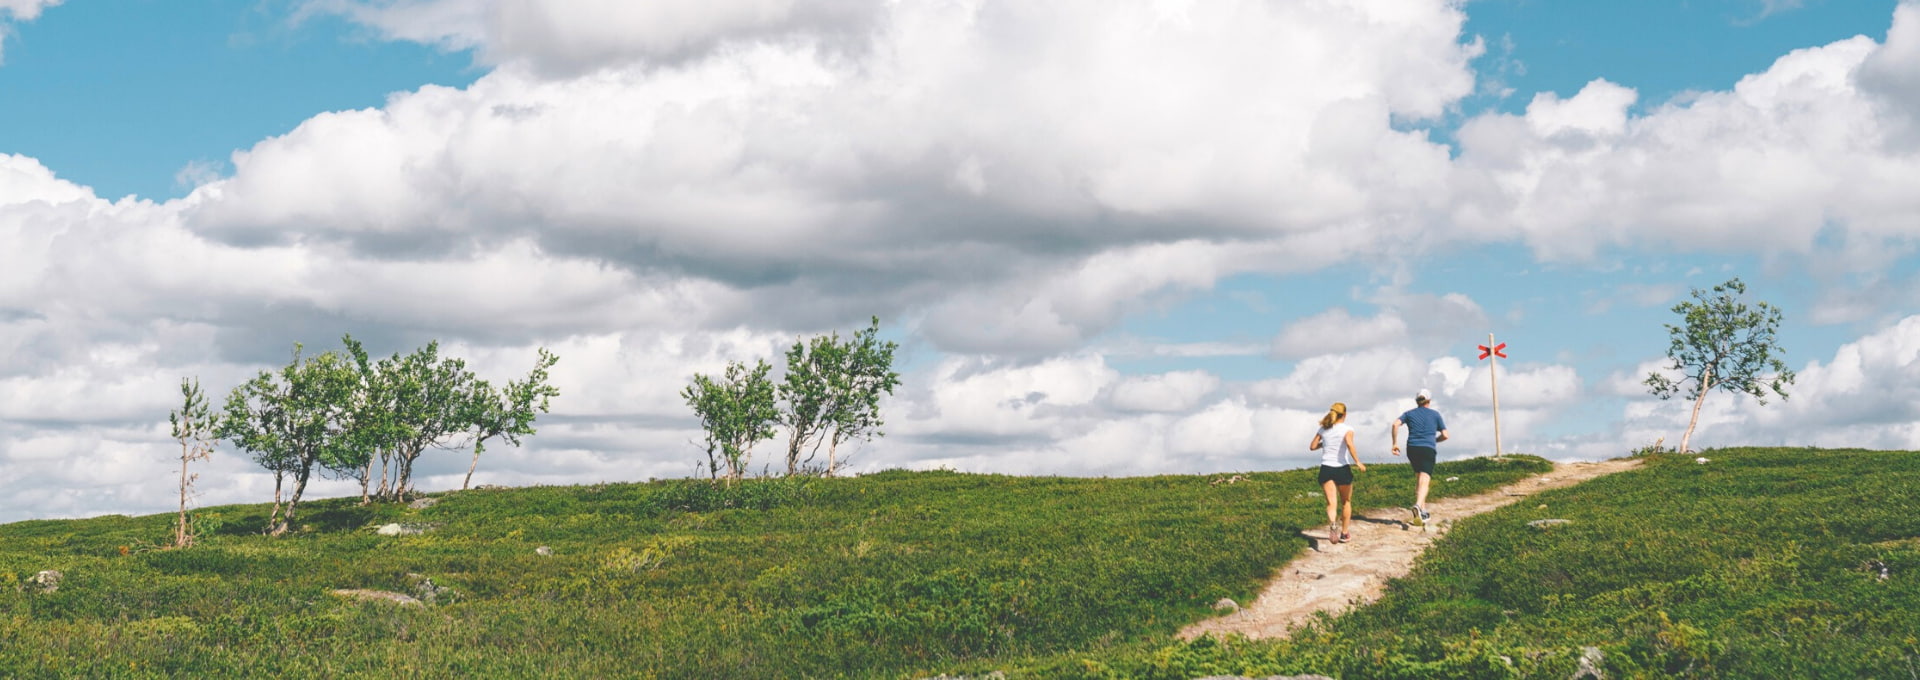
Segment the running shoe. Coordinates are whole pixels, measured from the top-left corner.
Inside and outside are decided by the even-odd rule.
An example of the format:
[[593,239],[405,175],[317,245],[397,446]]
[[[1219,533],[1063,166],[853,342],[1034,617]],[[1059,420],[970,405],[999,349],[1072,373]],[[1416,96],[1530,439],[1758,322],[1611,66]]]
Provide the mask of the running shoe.
[[1340,535],[1340,541],[1344,543],[1345,542],[1350,542],[1351,540],[1350,534],[1346,532],[1342,532]]
[[1424,523],[1432,518],[1429,512],[1423,508],[1416,507],[1417,513],[1422,523]]
[[1412,517],[1411,523],[1416,526],[1424,526],[1426,513],[1416,506],[1410,506],[1409,510]]

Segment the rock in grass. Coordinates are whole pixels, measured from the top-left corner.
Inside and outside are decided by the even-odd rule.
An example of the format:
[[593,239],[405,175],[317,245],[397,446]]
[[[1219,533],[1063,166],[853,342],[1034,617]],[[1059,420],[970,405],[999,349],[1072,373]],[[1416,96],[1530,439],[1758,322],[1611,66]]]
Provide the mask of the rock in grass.
[[1562,519],[1541,519],[1528,522],[1528,525],[1537,529],[1546,529],[1553,526],[1568,524],[1572,520]]
[[63,577],[62,572],[55,570],[41,570],[23,584],[23,589],[37,593],[51,593],[56,592]]
[[544,557],[553,555],[550,547],[546,546],[540,546],[535,549],[536,554]]
[[1578,667],[1569,680],[1605,680],[1606,676],[1603,669],[1604,653],[1597,647],[1588,646],[1583,648]]
[[376,533],[383,536],[402,536],[422,534],[429,528],[423,526],[391,523],[382,526],[377,529]]
[[1212,605],[1212,608],[1217,611],[1233,612],[1238,611],[1240,607],[1237,602],[1229,598],[1221,598]]
[[1303,675],[1285,676],[1268,676],[1264,678],[1251,678],[1244,676],[1211,676],[1197,680],[1336,680],[1330,677],[1316,674],[1301,674]]
[[419,601],[429,604],[436,604],[444,597],[450,597],[453,593],[453,589],[434,584],[428,576],[415,573],[406,574],[410,584],[410,590]]
[[411,509],[423,509],[431,507],[439,502],[439,498],[433,498],[429,497],[415,500],[408,504]]
[[403,606],[422,606],[421,602],[413,597],[400,593],[385,591],[362,589],[336,589],[330,592],[336,596],[358,601],[387,602]]

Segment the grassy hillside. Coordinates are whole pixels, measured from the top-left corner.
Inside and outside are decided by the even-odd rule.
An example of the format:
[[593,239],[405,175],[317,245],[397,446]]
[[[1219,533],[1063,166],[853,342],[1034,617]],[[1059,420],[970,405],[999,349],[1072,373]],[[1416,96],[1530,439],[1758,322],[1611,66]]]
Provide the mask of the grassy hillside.
[[[1395,583],[1381,601],[1290,641],[1172,644],[1119,654],[1070,656],[1031,666],[1029,676],[1190,678],[1219,673],[1250,675],[1315,672],[1347,678],[1570,678],[1580,666],[1582,647],[1597,647],[1606,678],[1725,677],[1748,678],[1920,678],[1920,453],[1798,449],[1736,449],[1706,452],[1704,465],[1691,456],[1655,456],[1643,468],[1556,491],[1462,522],[1409,577]],[[1528,525],[1539,518],[1572,520],[1545,530]]]
[[[965,667],[998,668],[1091,655],[1117,657],[1165,643],[1180,625],[1204,616],[1217,597],[1247,600],[1273,568],[1306,547],[1299,530],[1324,521],[1310,471],[1256,473],[1229,485],[1228,475],[1082,479],[892,472],[851,479],[750,481],[730,490],[693,480],[452,493],[430,508],[361,507],[339,499],[303,506],[303,529],[280,539],[262,537],[265,506],[230,506],[202,511],[221,527],[192,550],[159,550],[172,518],[164,515],[0,525],[0,577],[14,587],[44,568],[66,575],[55,593],[0,586],[0,675],[11,677],[309,676],[724,677],[901,677]],[[1442,463],[1438,495],[1470,495],[1547,468],[1544,460]],[[338,588],[409,591],[413,573],[453,590],[427,607],[351,601],[330,594]],[[1402,505],[1411,494],[1407,467],[1382,465],[1361,476],[1360,506]],[[432,527],[416,536],[380,536],[374,527],[392,522]]]

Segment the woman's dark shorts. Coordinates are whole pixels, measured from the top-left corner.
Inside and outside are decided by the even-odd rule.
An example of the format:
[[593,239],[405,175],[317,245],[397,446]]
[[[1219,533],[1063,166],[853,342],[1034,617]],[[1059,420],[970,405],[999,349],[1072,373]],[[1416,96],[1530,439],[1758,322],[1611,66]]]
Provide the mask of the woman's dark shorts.
[[1435,448],[1423,446],[1409,446],[1407,452],[1408,458],[1415,472],[1420,473],[1433,474],[1436,464],[1437,452]]
[[1331,466],[1321,465],[1317,483],[1323,484],[1332,480],[1336,485],[1343,486],[1352,485],[1354,480],[1352,471],[1350,466]]

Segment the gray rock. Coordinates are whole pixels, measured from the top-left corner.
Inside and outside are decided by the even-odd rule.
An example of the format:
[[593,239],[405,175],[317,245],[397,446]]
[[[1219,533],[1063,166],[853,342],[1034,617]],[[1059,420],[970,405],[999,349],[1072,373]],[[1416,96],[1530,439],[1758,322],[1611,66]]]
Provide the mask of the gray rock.
[[360,589],[334,589],[331,594],[348,599],[362,601],[387,602],[404,606],[421,606],[422,604],[419,600],[404,594],[388,591],[384,591]]
[[1582,647],[1582,653],[1579,661],[1579,665],[1574,674],[1570,676],[1570,680],[1605,680],[1606,676],[1603,669],[1604,655],[1599,648],[1591,646]]
[[64,575],[58,570],[41,570],[23,584],[23,588],[31,592],[42,593],[51,593],[56,592]]
[[1537,529],[1546,529],[1550,527],[1572,523],[1571,520],[1563,519],[1541,519],[1528,522],[1528,525]]
[[409,507],[413,509],[423,509],[431,507],[435,505],[439,502],[438,498],[427,497],[418,499],[410,503]]
[[419,525],[391,523],[379,527],[376,531],[377,535],[388,536],[400,536],[415,535],[423,533],[430,529],[430,527]]
[[427,604],[436,604],[443,598],[450,598],[453,594],[453,588],[435,585],[430,578],[420,574],[410,573],[406,575],[410,583],[410,589],[415,598]]
[[1217,611],[1234,612],[1241,610],[1240,604],[1229,598],[1221,598],[1212,605],[1212,608]]
[[543,557],[553,555],[551,548],[547,546],[540,546],[535,549],[536,554]]

